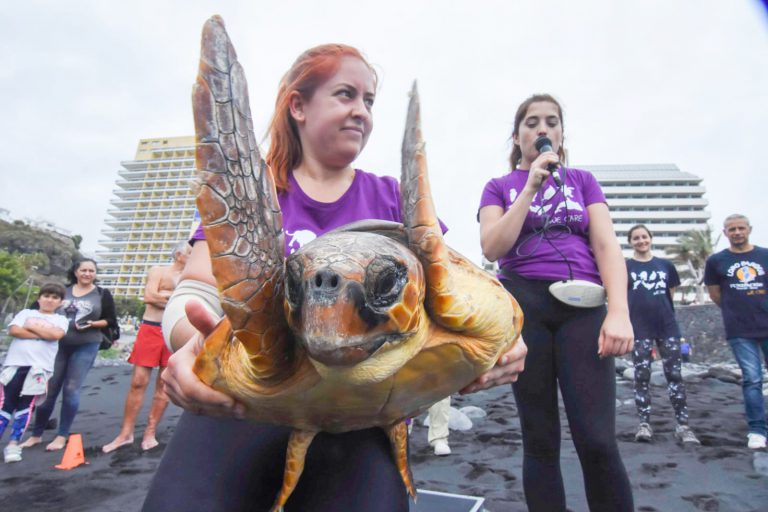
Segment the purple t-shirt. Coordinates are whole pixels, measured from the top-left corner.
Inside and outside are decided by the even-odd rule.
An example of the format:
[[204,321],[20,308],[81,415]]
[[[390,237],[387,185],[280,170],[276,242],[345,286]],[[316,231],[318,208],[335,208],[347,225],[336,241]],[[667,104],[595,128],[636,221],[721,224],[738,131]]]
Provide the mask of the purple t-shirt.
[[[307,196],[296,181],[292,173],[289,174],[289,191],[278,193],[278,199],[283,217],[283,230],[285,234],[285,255],[289,255],[318,236],[343,225],[360,220],[373,219],[401,222],[399,186],[397,180],[391,177],[377,175],[356,169],[353,181],[348,190],[336,201],[329,203],[319,202]],[[200,225],[193,235],[191,240],[205,240],[205,235]]]
[[[587,206],[607,201],[593,174],[586,171],[570,168],[565,170],[564,186],[562,191],[557,188],[551,178],[546,181],[531,203],[517,241],[508,253],[499,259],[500,268],[528,278],[554,280],[569,279],[569,270],[564,255],[570,263],[574,279],[581,279],[602,284],[589,241],[589,218]],[[530,172],[518,169],[501,177],[492,179],[486,186],[481,197],[480,208],[491,205],[500,206],[506,213],[526,184]],[[548,218],[551,226],[546,237],[542,237],[541,229]],[[570,234],[562,228],[565,223],[570,229]]]

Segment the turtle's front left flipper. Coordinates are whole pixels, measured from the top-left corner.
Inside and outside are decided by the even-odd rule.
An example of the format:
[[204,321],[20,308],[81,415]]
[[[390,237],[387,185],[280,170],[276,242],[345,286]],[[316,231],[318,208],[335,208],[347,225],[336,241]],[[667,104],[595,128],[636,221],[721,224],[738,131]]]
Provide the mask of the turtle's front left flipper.
[[414,82],[410,98],[404,137],[402,146],[401,197],[402,219],[408,238],[409,246],[418,256],[425,268],[428,286],[426,295],[427,305],[437,322],[452,330],[466,330],[474,309],[470,301],[459,293],[453,282],[451,268],[451,253],[444,241],[432,198],[427,171],[426,157],[420,122],[420,102],[417,88]]
[[[261,156],[254,134],[249,104],[246,79],[221,18],[214,15],[203,27],[199,73],[193,89],[193,105],[196,135],[196,163],[201,182],[197,196],[197,203],[210,252],[213,273],[217,282],[221,302],[235,338],[245,347],[255,381],[267,383],[278,382],[291,375],[294,360],[290,335],[283,313],[284,244],[281,213],[272,176]],[[244,357],[241,350],[233,348],[229,352],[242,354],[232,357]]]
[[491,367],[502,353],[511,347],[519,333],[523,315],[516,302],[496,279],[447,246],[444,241],[431,195],[420,123],[420,103],[415,83],[410,100],[402,151],[402,172],[401,176],[402,216],[410,248],[416,253],[424,267],[427,279],[426,304],[431,317],[438,323],[453,332],[459,332],[471,338],[453,337],[434,337],[429,343],[438,343],[442,340],[460,342],[466,356],[477,364],[480,372]]

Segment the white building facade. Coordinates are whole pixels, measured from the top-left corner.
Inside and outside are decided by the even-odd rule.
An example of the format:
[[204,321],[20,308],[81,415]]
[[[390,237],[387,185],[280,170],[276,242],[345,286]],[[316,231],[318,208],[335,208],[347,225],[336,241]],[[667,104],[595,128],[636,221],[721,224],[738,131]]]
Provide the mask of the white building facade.
[[616,233],[625,256],[631,256],[632,250],[626,239],[629,229],[636,224],[645,224],[653,234],[653,254],[664,257],[666,248],[675,245],[678,237],[685,232],[691,230],[705,230],[711,215],[707,209],[708,201],[704,198],[705,190],[701,178],[693,174],[681,171],[675,164],[647,164],[645,165],[602,165],[574,166],[592,172],[600,184],[607,200]]
[[141,139],[134,160],[121,162],[122,168],[118,171],[119,177],[111,204],[114,208],[107,211],[106,227],[102,232],[107,238],[98,242],[106,250],[98,252],[100,285],[109,289],[115,296],[128,297],[143,297],[146,274],[151,266],[171,264],[171,251],[179,241],[186,240],[197,225],[194,198],[190,190],[190,182],[195,177],[194,136]]

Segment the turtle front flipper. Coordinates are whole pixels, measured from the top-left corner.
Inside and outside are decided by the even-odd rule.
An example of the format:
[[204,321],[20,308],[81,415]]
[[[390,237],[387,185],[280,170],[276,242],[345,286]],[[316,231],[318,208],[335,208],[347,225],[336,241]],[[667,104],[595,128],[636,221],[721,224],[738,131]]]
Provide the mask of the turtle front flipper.
[[470,301],[458,294],[449,269],[450,261],[450,252],[443,238],[441,228],[436,215],[428,178],[426,158],[420,124],[420,105],[417,87],[414,81],[410,97],[405,133],[402,146],[402,168],[400,181],[402,217],[411,250],[418,256],[424,266],[427,279],[427,305],[437,322],[452,330],[464,330],[474,310]]
[[284,245],[281,213],[272,175],[262,158],[254,135],[245,77],[221,18],[215,15],[204,25],[198,78],[193,88],[193,105],[196,135],[196,164],[201,181],[196,200],[210,252],[213,272],[216,279],[223,309],[230,322],[234,337],[244,344],[255,381],[279,382],[290,373],[293,360],[291,338],[282,312],[283,304]]
[[409,464],[408,453],[408,435],[406,421],[401,421],[385,429],[392,446],[392,451],[397,467],[408,493],[416,502],[417,494]]
[[286,454],[285,468],[283,482],[281,489],[275,502],[270,512],[279,512],[286,502],[295,488],[304,469],[306,454],[310,445],[317,433],[312,431],[293,430],[290,435]]
[[426,281],[426,305],[433,320],[452,332],[462,332],[471,338],[433,337],[430,343],[439,343],[443,340],[456,340],[481,372],[491,367],[502,353],[510,348],[519,335],[522,318],[522,312],[517,303],[496,279],[447,246],[444,241],[431,195],[420,123],[420,105],[415,82],[411,94],[402,151],[401,197],[403,222],[411,250],[417,255],[425,269]]

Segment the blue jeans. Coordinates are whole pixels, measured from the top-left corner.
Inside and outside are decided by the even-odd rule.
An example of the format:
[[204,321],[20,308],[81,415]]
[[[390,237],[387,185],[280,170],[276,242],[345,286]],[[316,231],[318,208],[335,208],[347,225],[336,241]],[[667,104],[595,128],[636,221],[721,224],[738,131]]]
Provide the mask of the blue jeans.
[[742,371],[742,383],[746,414],[750,433],[756,433],[767,436],[764,400],[762,390],[762,365],[764,358],[768,361],[768,338],[757,339],[741,338],[732,338],[727,340]]
[[71,346],[60,346],[55,359],[53,375],[48,384],[48,391],[45,401],[37,408],[32,436],[41,437],[53,410],[59,393],[63,390],[63,395],[58,432],[58,436],[69,436],[71,426],[79,408],[80,390],[87,374],[94,362],[99,348],[100,342]]

